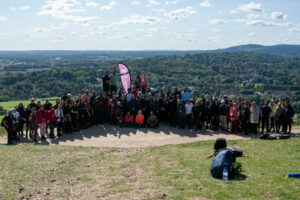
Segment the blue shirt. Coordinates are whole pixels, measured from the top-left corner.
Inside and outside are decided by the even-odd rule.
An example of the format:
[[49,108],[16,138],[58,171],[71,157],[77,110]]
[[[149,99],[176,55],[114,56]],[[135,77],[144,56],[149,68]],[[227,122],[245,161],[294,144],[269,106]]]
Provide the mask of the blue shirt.
[[190,97],[190,93],[188,92],[182,92],[181,95],[182,100],[185,102],[187,102],[187,101]]
[[128,102],[130,102],[132,97],[132,93],[128,93],[126,96],[127,103]]

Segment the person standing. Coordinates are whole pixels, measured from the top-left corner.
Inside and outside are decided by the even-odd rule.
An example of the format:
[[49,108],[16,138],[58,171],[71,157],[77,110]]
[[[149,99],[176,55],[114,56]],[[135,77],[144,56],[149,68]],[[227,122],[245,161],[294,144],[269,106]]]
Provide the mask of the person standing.
[[9,109],[7,116],[3,118],[1,125],[4,126],[7,132],[7,145],[11,145],[13,144],[14,134],[15,129],[13,119],[12,111],[10,110]]
[[117,90],[117,81],[118,77],[116,73],[116,69],[114,69],[112,74],[110,75],[111,85],[111,93],[115,92],[116,94]]
[[51,104],[50,109],[48,112],[48,116],[50,131],[50,137],[51,139],[55,138],[54,131],[56,124],[57,120],[54,108],[53,104],[52,106]]
[[292,107],[290,106],[289,101],[286,101],[285,104],[285,106],[283,110],[283,119],[282,132],[287,133],[287,127],[288,129],[288,134],[291,134],[292,124],[294,115],[294,111]]
[[20,115],[19,120],[18,128],[17,128],[19,133],[23,136],[24,136],[24,124],[26,120],[26,113],[24,108],[23,103],[20,103],[17,109],[17,111]]
[[275,119],[274,115],[275,117],[275,112],[276,106],[273,99],[272,101],[271,99],[269,107],[271,108],[270,119],[271,124],[269,130],[269,132],[275,132],[275,127],[274,122],[275,124]]
[[46,124],[48,120],[47,111],[45,110],[43,105],[42,104],[37,114],[38,118],[39,128],[40,126],[41,138],[42,140],[46,140]]
[[186,103],[190,97],[190,94],[187,90],[187,88],[184,88],[184,90],[181,94],[181,98],[183,101],[183,103]]
[[250,109],[250,120],[252,131],[257,134],[258,132],[259,119],[260,109],[257,107],[255,102],[252,102]]
[[57,136],[61,136],[63,135],[62,132],[64,118],[63,109],[62,111],[62,106],[63,105],[59,104],[57,109],[55,110],[55,114],[57,121]]
[[266,125],[266,132],[268,132],[269,128],[268,129],[269,125],[269,119],[272,111],[270,107],[269,106],[268,102],[267,101],[263,104],[265,105],[262,105],[261,110],[261,114],[262,128],[261,133],[264,133],[264,129]]
[[238,128],[237,126],[239,118],[239,109],[236,103],[234,101],[232,108],[230,110],[230,121],[231,119],[230,133],[236,132]]
[[142,78],[141,79],[141,84],[142,92],[145,93],[147,88],[148,88],[148,80],[146,78],[146,74],[143,74]]
[[186,114],[185,112],[186,116],[186,123],[189,129],[190,128],[192,127],[192,110],[194,106],[192,102],[191,104],[191,102],[188,98],[186,105],[185,103],[185,108]]
[[37,109],[34,107],[32,110],[31,114],[30,115],[29,120],[31,124],[32,131],[34,135],[33,136],[34,141],[36,142],[38,141],[37,136],[38,138],[38,131],[39,121],[37,113]]
[[109,76],[109,72],[107,71],[106,70],[104,77],[102,77],[103,85],[103,91],[108,94],[110,93],[110,88],[111,90],[110,86],[111,80]]
[[179,100],[181,99],[177,99],[177,111],[178,117],[179,127],[180,129],[184,129],[185,127],[185,118],[186,112],[184,103]]
[[239,118],[241,127],[241,130],[243,134],[247,134],[248,132],[248,128],[250,113],[248,106],[248,103],[244,102],[242,109],[240,110],[240,114]]
[[141,88],[141,79],[140,74],[138,71],[137,74],[133,84],[135,86],[132,88],[137,89]]
[[221,124],[221,129],[222,131],[226,131],[228,130],[227,123],[228,110],[224,100],[221,100],[221,104],[219,110],[219,116]]
[[277,105],[277,106],[275,110],[274,116],[275,120],[275,129],[276,133],[279,133],[280,131],[280,127],[282,123],[283,119],[283,110],[281,106],[281,105],[280,101]]

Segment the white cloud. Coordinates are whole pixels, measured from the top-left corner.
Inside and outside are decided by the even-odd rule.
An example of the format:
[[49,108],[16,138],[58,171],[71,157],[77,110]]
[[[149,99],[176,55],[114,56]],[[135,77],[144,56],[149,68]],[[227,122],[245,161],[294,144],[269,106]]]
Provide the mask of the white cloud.
[[237,19],[234,21],[240,22],[238,23],[243,23],[247,25],[261,26],[265,27],[272,26],[287,26],[291,24],[287,23],[277,23],[268,21],[260,20],[244,19]]
[[257,34],[253,32],[254,33],[250,33],[246,35],[249,37],[253,37]]
[[234,14],[238,12],[236,11],[250,12],[252,11],[259,12],[263,11],[262,6],[262,4],[258,3],[256,3],[252,2],[248,4],[240,5],[235,9],[230,11],[231,14]]
[[169,12],[164,15],[167,17],[168,17],[173,20],[178,20],[178,19],[183,17],[187,17],[193,14],[195,14],[198,12],[195,10],[190,6],[187,7],[182,9],[180,9],[174,10]]
[[211,7],[211,4],[209,0],[205,0],[199,4],[201,5],[199,6],[204,7]]
[[50,16],[55,18],[64,20],[69,22],[76,23],[82,25],[88,25],[93,21],[97,19],[97,17],[89,17],[77,16],[70,14],[73,13],[84,12],[85,10],[81,7],[81,3],[77,0],[47,0],[45,5],[43,5],[41,10],[37,13],[40,16]]
[[287,15],[286,15],[281,12],[276,11],[271,13],[271,18],[276,19],[286,19],[287,17]]
[[128,18],[126,18],[120,21],[118,24],[155,24],[160,22],[161,21],[160,18],[156,17],[149,16],[147,17],[143,17],[139,15],[134,15]]
[[217,29],[213,29],[210,31],[215,32],[219,32],[221,30]]
[[22,5],[21,10],[26,10],[31,8],[31,6],[23,6]]
[[159,13],[163,13],[167,12],[167,10],[162,8],[158,9],[157,8],[150,10],[153,12]]
[[288,29],[288,31],[293,32],[300,32],[300,28],[292,28]]
[[61,42],[65,40],[66,40],[66,38],[62,36],[57,36],[56,39],[55,39],[50,42],[55,43]]
[[246,17],[249,19],[258,18],[259,16],[259,14],[255,14],[251,13],[252,14],[248,14]]
[[6,17],[2,16],[0,16],[0,21],[6,21],[8,19]]
[[140,1],[136,0],[134,0],[129,3],[134,6],[136,5],[139,5],[140,3]]
[[81,3],[77,0],[66,0],[68,1],[62,0],[48,0],[45,5],[42,6],[42,10],[38,12],[38,15],[43,16],[50,16],[58,18],[62,18],[60,17],[70,13],[82,12],[84,11],[81,6]]
[[225,20],[221,19],[212,19],[211,21],[210,19],[210,24],[214,25],[221,24],[227,24],[227,22]]
[[87,2],[86,5],[88,7],[97,7],[100,5],[98,3],[91,1],[89,2]]
[[110,0],[110,3],[106,5],[102,6],[101,5],[101,10],[110,10],[116,5],[116,1],[112,0],[111,2]]
[[9,37],[10,36],[12,35],[8,33],[0,33],[0,39],[4,39]]
[[153,0],[148,0],[148,2],[147,7],[156,6],[162,4],[160,2]]
[[165,5],[170,5],[171,4],[175,5],[179,3],[179,1],[178,0],[174,0],[172,1],[165,1]]
[[16,11],[16,8],[15,7],[11,7],[10,6],[9,11]]

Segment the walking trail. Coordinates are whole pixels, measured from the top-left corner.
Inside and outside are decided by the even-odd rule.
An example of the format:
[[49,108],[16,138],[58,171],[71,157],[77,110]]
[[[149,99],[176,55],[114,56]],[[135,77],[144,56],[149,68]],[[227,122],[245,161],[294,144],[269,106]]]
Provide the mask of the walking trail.
[[[45,141],[39,142],[40,144],[49,145],[83,146],[90,147],[117,147],[121,148],[140,147],[161,146],[171,144],[179,144],[199,141],[216,140],[216,138],[225,138],[228,140],[233,140],[250,139],[258,136],[252,134],[248,135],[236,134],[230,134],[226,132],[206,130],[197,131],[193,130],[183,130],[167,126],[161,126],[156,129],[140,128],[142,129],[128,128],[122,128],[110,125],[103,125],[99,127],[92,127],[81,132],[75,132],[72,134],[53,139],[46,138],[48,139]],[[293,136],[300,137],[300,127],[293,128]],[[6,137],[0,137],[0,143],[4,145],[7,141]],[[21,138],[21,143],[32,143],[30,140]]]

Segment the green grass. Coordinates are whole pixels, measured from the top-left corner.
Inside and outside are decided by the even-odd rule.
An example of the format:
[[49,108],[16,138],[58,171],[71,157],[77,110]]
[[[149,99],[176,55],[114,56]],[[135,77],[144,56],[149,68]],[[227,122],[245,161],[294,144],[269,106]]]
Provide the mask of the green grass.
[[237,147],[244,150],[244,154],[250,156],[238,159],[243,165],[243,175],[237,180],[233,180],[226,184],[221,181],[211,177],[209,170],[212,159],[206,158],[212,153],[213,141],[140,149],[93,148],[81,147],[48,146],[25,144],[14,146],[0,145],[0,199],[32,198],[51,199],[60,199],[65,198],[78,199],[82,198],[91,199],[195,199],[299,199],[300,193],[300,179],[287,178],[288,173],[299,173],[300,159],[300,138],[293,138],[288,140],[267,141],[255,139],[239,141],[229,141],[228,146]]

